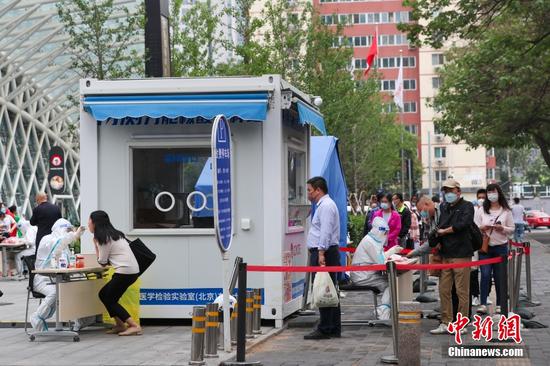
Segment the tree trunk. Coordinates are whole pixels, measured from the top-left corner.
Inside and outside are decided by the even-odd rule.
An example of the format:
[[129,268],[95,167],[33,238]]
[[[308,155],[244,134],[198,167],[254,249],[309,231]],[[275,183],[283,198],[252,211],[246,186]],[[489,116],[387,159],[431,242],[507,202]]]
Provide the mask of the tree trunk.
[[543,158],[545,162],[549,168],[550,170],[550,143],[542,136],[538,135],[534,135],[534,139],[536,143],[539,147]]

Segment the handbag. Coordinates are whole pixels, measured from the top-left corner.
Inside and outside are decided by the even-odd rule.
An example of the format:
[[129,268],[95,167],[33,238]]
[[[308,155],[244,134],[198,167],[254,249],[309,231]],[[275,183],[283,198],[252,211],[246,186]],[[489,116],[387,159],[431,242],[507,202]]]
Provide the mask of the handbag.
[[[490,237],[491,234],[493,233],[494,227],[492,227],[491,230],[488,235],[484,233],[483,236],[483,241],[480,249],[479,250],[480,253],[487,254],[489,249]],[[496,223],[501,214],[499,214],[494,221]]]
[[127,238],[125,238],[129,245],[138,263],[139,269],[139,275],[143,274],[150,266],[154,262],[156,258],[156,254],[155,254],[144,244],[140,238],[134,239],[136,240],[131,241]]
[[[442,264],[442,258],[438,252],[437,253],[431,254],[429,256],[429,264]],[[441,269],[429,269],[428,274],[429,276],[440,277],[441,273]]]

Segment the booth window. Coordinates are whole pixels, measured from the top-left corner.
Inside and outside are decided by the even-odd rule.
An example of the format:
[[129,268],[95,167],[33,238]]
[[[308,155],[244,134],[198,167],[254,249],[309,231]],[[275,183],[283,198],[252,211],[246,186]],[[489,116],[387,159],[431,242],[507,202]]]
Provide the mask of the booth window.
[[214,228],[212,200],[212,188],[211,151],[207,148],[133,148],[132,155],[133,182],[132,186],[133,210],[133,229],[171,229]]
[[306,176],[306,156],[305,152],[290,148],[289,147],[287,158],[288,195],[288,228],[303,228],[305,225],[305,220],[308,213],[304,213],[304,209],[309,207],[307,203]]

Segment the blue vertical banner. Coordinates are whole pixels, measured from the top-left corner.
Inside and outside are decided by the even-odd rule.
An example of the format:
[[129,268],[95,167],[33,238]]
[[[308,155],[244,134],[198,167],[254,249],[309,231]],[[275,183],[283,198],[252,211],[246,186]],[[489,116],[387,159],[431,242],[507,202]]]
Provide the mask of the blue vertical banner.
[[215,118],[212,130],[212,152],[213,187],[214,217],[217,240],[222,253],[228,251],[231,245],[233,233],[232,216],[232,201],[231,170],[232,152],[230,128],[228,121],[223,115],[219,115]]

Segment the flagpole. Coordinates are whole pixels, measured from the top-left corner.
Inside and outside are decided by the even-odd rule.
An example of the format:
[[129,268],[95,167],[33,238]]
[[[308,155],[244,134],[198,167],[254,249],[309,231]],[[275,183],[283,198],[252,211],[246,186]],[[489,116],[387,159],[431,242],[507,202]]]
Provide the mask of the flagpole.
[[[398,107],[399,109],[400,120],[401,130],[401,191],[404,198],[405,196],[405,176],[404,153],[404,132],[403,109],[405,108]],[[403,69],[402,56],[403,51],[401,48],[400,50],[400,67],[402,71],[402,67]],[[404,107],[404,92],[403,90],[402,95],[403,95],[401,103]]]

